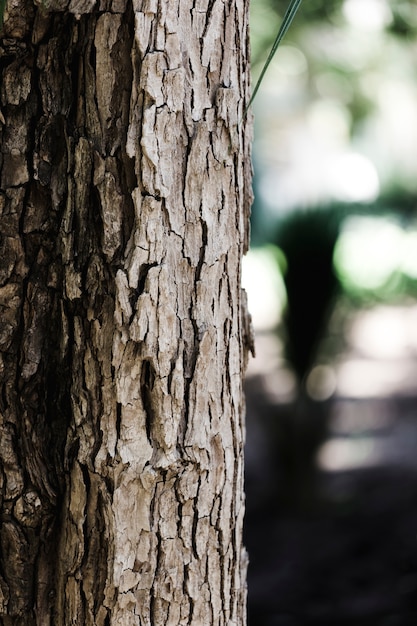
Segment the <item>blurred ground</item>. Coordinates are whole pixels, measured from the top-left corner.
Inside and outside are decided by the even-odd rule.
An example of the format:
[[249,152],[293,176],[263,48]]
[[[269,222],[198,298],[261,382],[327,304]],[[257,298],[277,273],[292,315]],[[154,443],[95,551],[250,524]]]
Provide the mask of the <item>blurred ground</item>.
[[249,626],[343,625],[368,626],[416,626],[417,619],[417,307],[413,306],[385,306],[358,312],[339,330],[344,336],[344,348],[332,365],[321,366],[310,379],[310,391],[316,399],[296,397],[294,378],[285,367],[279,343],[274,335],[266,333],[257,337],[257,357],[250,365],[246,382],[247,406],[246,486],[247,504],[245,539],[250,558],[249,577]]

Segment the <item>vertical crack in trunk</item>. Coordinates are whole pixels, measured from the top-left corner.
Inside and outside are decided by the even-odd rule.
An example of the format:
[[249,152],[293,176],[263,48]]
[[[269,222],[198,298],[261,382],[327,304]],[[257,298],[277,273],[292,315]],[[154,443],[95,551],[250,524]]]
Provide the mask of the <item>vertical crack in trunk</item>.
[[152,445],[154,441],[152,433],[153,425],[155,421],[155,416],[153,404],[152,395],[155,379],[155,371],[150,361],[145,359],[142,362],[141,382],[140,389],[143,407],[145,412],[145,423],[146,433],[149,443]]

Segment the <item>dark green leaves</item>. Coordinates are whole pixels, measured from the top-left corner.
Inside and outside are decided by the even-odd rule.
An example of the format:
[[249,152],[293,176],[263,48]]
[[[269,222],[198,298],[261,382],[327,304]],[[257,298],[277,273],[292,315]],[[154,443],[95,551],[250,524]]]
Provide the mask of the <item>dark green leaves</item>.
[[4,11],[5,11],[6,3],[7,0],[0,0],[0,29],[3,23]]

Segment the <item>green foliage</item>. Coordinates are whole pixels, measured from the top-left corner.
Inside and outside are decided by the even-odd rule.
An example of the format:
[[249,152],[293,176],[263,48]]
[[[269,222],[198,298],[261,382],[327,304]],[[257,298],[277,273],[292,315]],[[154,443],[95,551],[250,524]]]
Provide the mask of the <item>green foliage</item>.
[[393,18],[392,22],[388,27],[388,31],[399,38],[411,39],[417,37],[417,8],[414,2],[408,2],[403,0],[402,2],[392,3],[391,7]]
[[[303,53],[306,63],[306,69],[303,77],[295,76],[292,85],[299,79],[298,88],[303,90],[304,97],[312,103],[322,99],[338,101],[349,115],[351,138],[360,135],[366,122],[378,114],[378,109],[382,107],[377,94],[402,72],[402,80],[415,81],[415,56],[409,51],[417,42],[417,3],[413,0],[399,0],[395,2],[374,3],[386,7],[385,18],[375,30],[368,31],[351,21],[347,8],[350,3],[345,0],[310,0],[304,4],[290,28],[291,45]],[[287,9],[288,0],[252,0],[251,27],[252,69],[258,75],[264,59],[275,38],[274,22],[281,19]],[[367,14],[367,4],[364,2],[363,15]]]
[[6,4],[6,0],[0,0],[0,28],[2,27],[3,23],[4,15]]

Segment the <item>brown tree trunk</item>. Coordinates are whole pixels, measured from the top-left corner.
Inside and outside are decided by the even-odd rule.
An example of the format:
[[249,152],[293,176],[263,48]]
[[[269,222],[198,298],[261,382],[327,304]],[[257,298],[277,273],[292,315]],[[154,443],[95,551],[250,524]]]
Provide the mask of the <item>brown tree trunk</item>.
[[247,245],[247,222],[251,195],[248,133],[242,120],[248,91],[247,0],[132,0],[7,0],[0,44],[1,95],[0,130],[0,624],[25,626],[238,625],[245,623],[245,553],[242,547],[243,469],[242,377],[249,340],[244,299],[240,286],[240,262]]

